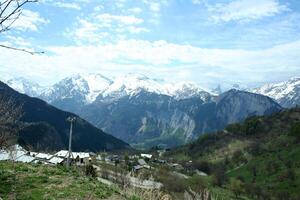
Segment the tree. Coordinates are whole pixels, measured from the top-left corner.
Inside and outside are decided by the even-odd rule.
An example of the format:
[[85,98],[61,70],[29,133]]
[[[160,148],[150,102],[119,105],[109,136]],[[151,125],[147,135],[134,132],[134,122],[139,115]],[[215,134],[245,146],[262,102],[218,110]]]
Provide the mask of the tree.
[[16,135],[20,128],[19,124],[17,123],[19,119],[20,119],[22,115],[22,111],[21,110],[22,106],[18,106],[14,101],[6,97],[0,96],[0,148],[6,148],[11,145],[14,141],[16,137]]
[[290,135],[296,137],[299,142],[300,140],[300,122],[296,122],[298,123],[293,123],[290,129],[289,134]]
[[[37,1],[39,0],[0,0],[0,34],[9,31],[12,27],[15,22],[20,18],[22,13],[22,9],[26,4],[39,2]],[[42,52],[36,52],[14,47],[1,44],[0,43],[0,47],[1,47],[13,50],[21,51],[32,54],[40,53],[44,53]]]

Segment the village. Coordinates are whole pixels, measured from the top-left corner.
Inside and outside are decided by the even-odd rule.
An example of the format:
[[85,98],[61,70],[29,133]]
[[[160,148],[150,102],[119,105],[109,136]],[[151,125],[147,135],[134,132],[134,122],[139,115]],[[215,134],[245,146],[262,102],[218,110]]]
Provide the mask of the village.
[[[142,153],[134,153],[122,155],[114,154],[106,152],[95,153],[91,152],[71,152],[70,157],[69,156],[69,151],[65,150],[61,150],[53,154],[40,152],[28,151],[18,145],[15,145],[7,150],[0,150],[0,161],[11,161],[24,163],[39,164],[53,166],[64,166],[68,167],[68,156],[70,160],[70,167],[80,170],[85,170],[87,174],[92,176],[105,184],[110,185],[117,184],[123,186],[131,186],[144,189],[160,189],[164,185],[157,179],[161,174],[161,168],[165,168],[168,172],[172,170],[172,175],[182,178],[188,178],[188,175],[181,173],[186,170],[181,164],[162,159],[162,156],[165,150],[158,150],[152,153],[154,154]],[[206,174],[198,171],[197,174],[202,176],[206,176]]]

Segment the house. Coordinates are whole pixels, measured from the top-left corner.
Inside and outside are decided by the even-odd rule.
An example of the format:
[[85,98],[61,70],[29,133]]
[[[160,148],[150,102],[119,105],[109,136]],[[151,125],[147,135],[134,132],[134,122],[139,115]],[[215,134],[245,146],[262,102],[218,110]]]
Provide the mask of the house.
[[80,165],[81,164],[86,164],[91,161],[91,158],[89,153],[79,152],[75,152],[71,153],[73,154],[73,159],[75,159],[76,164]]
[[143,166],[139,165],[137,165],[132,168],[134,169],[132,170],[137,171],[143,168]]
[[51,164],[58,165],[59,164],[63,164],[64,159],[59,157],[53,156],[55,157],[53,157],[49,160],[47,161]]
[[146,162],[144,159],[138,159],[138,164],[144,168],[150,169],[150,167]]
[[53,157],[53,155],[44,153],[39,153],[34,156],[34,157],[41,160],[48,160]]
[[67,158],[69,153],[67,150],[62,150],[58,152],[54,155],[62,158]]
[[[89,153],[83,152],[72,152],[70,157],[72,161],[79,165],[84,164],[86,164],[91,161],[91,158]],[[68,158],[69,152],[66,150],[62,150],[58,152],[54,155],[61,158],[66,159]]]
[[9,150],[1,150],[0,153],[0,160],[13,160],[17,162],[29,163],[35,160],[35,158],[29,155],[28,154],[27,156],[28,152],[20,146],[18,145],[14,145],[9,148]]
[[152,157],[152,155],[150,154],[141,154],[141,157],[144,158],[151,159]]
[[15,161],[25,163],[29,163],[33,162],[36,158],[29,155],[23,154],[25,155],[22,155],[16,158]]
[[4,161],[9,160],[9,153],[8,152],[4,150],[0,150],[0,161]]

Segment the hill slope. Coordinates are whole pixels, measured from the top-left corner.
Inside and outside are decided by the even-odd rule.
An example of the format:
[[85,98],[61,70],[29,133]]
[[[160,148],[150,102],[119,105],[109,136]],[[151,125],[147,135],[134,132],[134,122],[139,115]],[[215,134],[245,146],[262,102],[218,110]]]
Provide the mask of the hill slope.
[[65,120],[70,116],[75,116],[77,119],[74,128],[72,149],[76,151],[99,151],[104,149],[109,150],[125,149],[130,147],[129,145],[118,139],[114,138],[114,137],[103,132],[79,117],[71,113],[62,111],[37,98],[32,98],[17,92],[12,89],[0,81],[0,98],[12,101],[18,106],[22,106],[22,111],[23,115],[21,119],[23,127],[19,134],[19,142],[29,146],[36,150],[49,150],[49,151],[62,149],[67,147],[68,142],[69,128],[70,124]]
[[165,156],[168,158],[173,158],[179,162],[184,161],[193,160],[194,167],[209,173],[214,183],[215,187],[221,187],[227,190],[231,190],[238,196],[246,196],[252,199],[299,199],[300,181],[300,149],[299,145],[300,139],[300,108],[295,108],[265,117],[253,117],[249,118],[242,123],[229,125],[225,130],[214,134],[205,135],[201,137],[195,142],[173,150]]

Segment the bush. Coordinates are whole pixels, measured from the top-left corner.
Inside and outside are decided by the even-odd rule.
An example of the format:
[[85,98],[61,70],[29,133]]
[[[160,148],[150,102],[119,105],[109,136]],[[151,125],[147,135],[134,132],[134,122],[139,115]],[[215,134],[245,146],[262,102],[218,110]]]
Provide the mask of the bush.
[[87,165],[85,169],[85,172],[86,176],[96,177],[97,175],[96,176],[96,171],[94,167],[91,165]]
[[247,161],[242,151],[241,150],[237,150],[233,153],[232,160],[235,164],[238,164],[243,163]]
[[289,134],[290,135],[296,137],[299,141],[300,139],[300,122],[298,122],[293,124],[292,125],[290,129]]
[[225,170],[225,166],[220,164],[220,165],[216,167],[213,173],[212,180],[213,185],[220,186],[221,186],[225,183],[227,179],[226,180]]
[[236,198],[237,198],[242,194],[243,190],[243,185],[242,181],[241,181],[237,179],[231,179],[229,189],[234,193]]
[[211,165],[206,161],[196,161],[192,163],[192,167],[193,169],[197,169],[204,172],[208,174],[211,172]]

